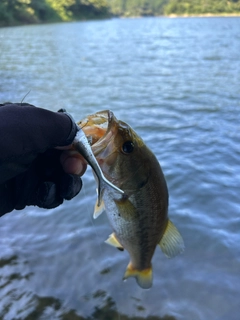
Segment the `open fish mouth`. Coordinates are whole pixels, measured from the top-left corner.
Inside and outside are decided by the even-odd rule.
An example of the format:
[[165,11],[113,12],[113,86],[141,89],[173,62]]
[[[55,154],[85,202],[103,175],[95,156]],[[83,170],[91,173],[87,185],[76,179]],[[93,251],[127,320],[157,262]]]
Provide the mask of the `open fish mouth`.
[[88,116],[79,122],[78,124],[84,132],[87,137],[89,141],[90,145],[94,145],[96,143],[101,139],[105,137],[109,131],[110,131],[113,124],[114,120],[116,120],[114,116],[112,111],[108,110],[104,110]]

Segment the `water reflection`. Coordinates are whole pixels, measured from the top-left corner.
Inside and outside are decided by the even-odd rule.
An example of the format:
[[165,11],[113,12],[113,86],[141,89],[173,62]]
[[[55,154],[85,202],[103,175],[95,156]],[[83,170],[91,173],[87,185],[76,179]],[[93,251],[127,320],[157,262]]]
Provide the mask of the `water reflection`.
[[[18,280],[29,280],[33,273],[30,272],[23,275],[21,272],[22,271],[18,272],[9,273],[10,268],[6,268],[6,272],[1,272],[0,279],[0,289],[2,289],[7,286],[11,283]],[[9,258],[4,259],[0,259],[0,268],[4,268],[6,266],[14,266],[18,265],[17,257],[18,256],[14,255]]]
[[[119,312],[115,301],[105,290],[96,290],[93,294],[84,295],[82,301],[78,303],[83,303],[84,304],[91,301],[93,306],[91,315],[87,316],[81,316],[77,310],[65,308],[65,301],[51,296],[39,296],[33,293],[29,288],[29,284],[34,273],[28,272],[29,268],[28,261],[22,259],[16,255],[12,255],[12,256],[0,259],[0,319],[21,319],[26,320],[49,319],[76,320],[92,320],[96,319],[101,320],[144,320],[176,320],[176,318],[170,315],[166,315],[162,317],[156,316],[150,316],[146,317],[138,316],[129,316]],[[137,313],[146,311],[140,299],[133,297],[129,297],[134,303]],[[107,268],[102,271],[102,274],[109,273],[109,269]]]
[[27,305],[29,294],[24,291],[24,288],[26,284],[30,279],[33,274],[32,272],[29,272],[26,261],[20,261],[17,255],[12,255],[12,256],[0,259],[0,319],[12,319],[12,315],[15,316],[14,308],[19,306],[23,306]]
[[[85,317],[79,315],[73,310],[66,311],[60,312],[58,319],[65,320],[120,320],[176,320],[176,318],[170,315],[166,315],[162,317],[154,316],[143,317],[137,316],[130,317],[121,313],[119,313],[116,307],[116,303],[114,301],[111,297],[107,296],[106,292],[99,290],[92,295],[91,299],[103,298],[102,306],[95,306],[93,313],[89,316]],[[61,300],[51,297],[41,297],[35,296],[34,298],[36,303],[35,310],[28,315],[24,320],[31,320],[42,319],[43,316],[54,314],[58,314],[61,309],[63,308]],[[138,310],[143,307],[137,306]]]

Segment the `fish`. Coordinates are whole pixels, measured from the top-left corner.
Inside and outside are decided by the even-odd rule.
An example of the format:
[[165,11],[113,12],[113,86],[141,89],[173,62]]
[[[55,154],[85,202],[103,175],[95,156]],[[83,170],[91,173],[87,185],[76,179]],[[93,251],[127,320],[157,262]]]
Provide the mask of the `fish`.
[[146,289],[152,288],[153,280],[152,264],[151,261],[158,245],[167,257],[171,258],[184,251],[184,242],[181,235],[175,226],[170,220],[168,216],[168,190],[165,178],[159,162],[154,154],[147,146],[139,135],[126,123],[116,118],[112,111],[108,110],[104,110],[88,116],[78,123],[91,143],[91,147],[94,155],[105,177],[113,184],[125,193],[120,193],[112,188],[105,189],[101,200],[96,202],[94,210],[94,218],[98,217],[105,211],[113,231],[105,242],[122,251],[125,250],[129,253],[130,260],[123,277],[123,281],[133,276],[141,288]]

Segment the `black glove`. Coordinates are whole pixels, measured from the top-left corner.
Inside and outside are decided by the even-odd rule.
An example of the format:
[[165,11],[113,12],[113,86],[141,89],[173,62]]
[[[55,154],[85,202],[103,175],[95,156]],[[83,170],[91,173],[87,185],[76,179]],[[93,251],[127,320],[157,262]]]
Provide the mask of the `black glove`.
[[0,193],[0,216],[15,209],[22,209],[27,205],[36,205],[43,208],[53,208],[61,204],[65,198],[69,200],[79,193],[83,184],[79,176],[65,173],[59,161],[62,151],[54,149],[54,147],[61,146],[65,146],[71,144],[78,130],[77,126],[70,116],[64,113],[56,113],[27,104],[15,104],[8,103],[0,105]]

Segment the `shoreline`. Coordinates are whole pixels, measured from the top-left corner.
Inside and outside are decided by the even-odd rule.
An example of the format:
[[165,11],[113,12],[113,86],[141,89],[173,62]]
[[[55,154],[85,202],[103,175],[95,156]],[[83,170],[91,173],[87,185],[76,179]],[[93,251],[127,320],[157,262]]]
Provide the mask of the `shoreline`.
[[200,17],[198,18],[210,17],[214,18],[221,17],[240,17],[240,13],[234,13],[232,14],[228,13],[216,14],[208,13],[206,14],[184,14],[182,15],[172,14],[164,16],[162,17],[177,18],[189,18]]
[[58,23],[62,23],[67,22],[67,23],[78,22],[102,20],[121,19],[129,19],[150,18],[172,18],[170,19],[179,18],[227,18],[231,18],[235,17],[238,18],[240,17],[240,13],[231,13],[233,14],[228,13],[216,14],[209,13],[205,14],[184,14],[180,15],[180,14],[158,15],[147,15],[133,16],[129,15],[125,16],[121,16],[121,15],[117,16],[115,15],[108,17],[93,19],[84,19],[65,21],[48,21],[32,23],[17,23],[9,25],[10,24],[4,25],[0,25],[0,30],[1,28],[14,27],[24,26],[37,25],[41,25]]
[[125,16],[124,15],[114,16],[111,18],[121,18],[125,19],[146,18],[150,17],[157,18],[192,18],[197,17],[195,18],[214,17],[212,18],[221,17],[240,17],[240,13],[226,13],[216,14],[208,13],[206,14],[178,14],[160,15],[144,15],[134,16],[129,15]]

